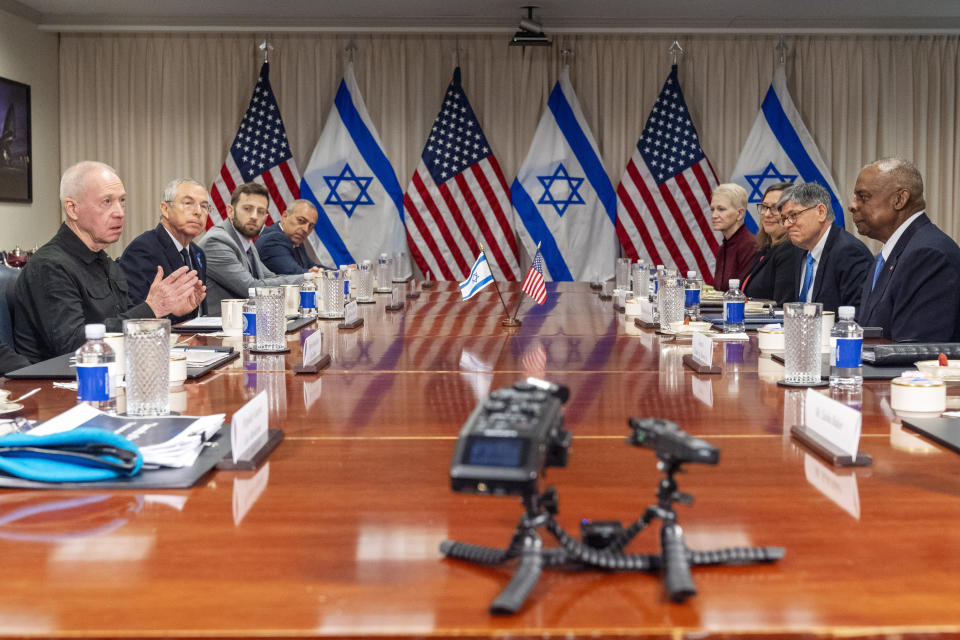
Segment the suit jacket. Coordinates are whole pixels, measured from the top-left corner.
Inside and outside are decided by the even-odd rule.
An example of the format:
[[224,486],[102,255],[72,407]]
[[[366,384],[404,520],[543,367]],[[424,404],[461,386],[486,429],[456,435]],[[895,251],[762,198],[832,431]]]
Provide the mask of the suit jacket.
[[[185,264],[169,234],[162,224],[158,224],[156,228],[145,232],[134,239],[126,248],[118,261],[124,272],[129,288],[129,295],[132,303],[136,304],[145,301],[149,288],[155,277],[157,266],[162,266],[165,277]],[[199,279],[206,285],[206,259],[204,253],[196,243],[191,242],[187,248],[189,252],[193,268],[197,271]],[[184,316],[170,316],[172,325],[197,316],[196,310]],[[201,302],[199,313],[207,315],[207,304],[206,299]]]
[[779,305],[797,300],[796,280],[803,251],[793,245],[786,238],[784,241],[772,246],[757,254],[757,259],[746,278],[746,282],[743,288],[744,294],[750,298],[756,298],[774,300]]
[[938,229],[924,213],[906,229],[891,252],[872,290],[873,266],[862,289],[862,303],[857,316],[859,323],[864,326],[879,326],[883,328],[883,337],[899,342],[960,342],[960,247],[948,236]]
[[729,279],[738,279],[742,282],[752,265],[756,247],[753,234],[743,225],[728,239],[724,239],[716,255],[716,264],[713,276],[713,286],[718,291],[727,291],[729,284]]
[[256,246],[252,245],[252,253],[260,278],[253,277],[247,255],[241,244],[240,238],[229,217],[210,228],[203,236],[198,243],[205,253],[207,260],[207,297],[209,312],[214,315],[220,315],[220,302],[224,299],[247,298],[249,288],[254,287],[277,286],[285,284],[300,284],[303,280],[302,274],[290,275],[277,275],[265,266],[259,256]]
[[283,232],[278,223],[263,229],[255,244],[260,257],[270,270],[278,274],[303,274],[315,265],[308,255],[303,245],[295,246],[289,236]]
[[[820,258],[812,288],[811,301],[822,303],[824,312],[829,311],[836,312],[839,306],[859,306],[864,281],[872,272],[874,262],[872,254],[862,241],[835,224],[830,224],[827,240]],[[803,251],[800,256],[795,279],[797,296],[801,290],[803,266],[809,252]]]

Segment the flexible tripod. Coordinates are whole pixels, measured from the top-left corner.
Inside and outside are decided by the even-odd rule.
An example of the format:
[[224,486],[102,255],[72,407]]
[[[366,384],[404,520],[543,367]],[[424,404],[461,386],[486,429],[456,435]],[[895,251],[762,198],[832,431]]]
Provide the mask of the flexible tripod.
[[[604,546],[588,546],[568,534],[553,517],[558,511],[557,491],[551,486],[542,494],[531,493],[522,497],[525,511],[507,548],[501,549],[448,540],[441,543],[440,550],[445,556],[487,566],[499,566],[519,556],[520,561],[510,582],[491,604],[490,611],[494,614],[512,614],[518,611],[536,584],[544,567],[574,569],[593,568],[614,571],[662,571],[665,587],[672,601],[682,602],[697,592],[690,573],[690,565],[741,565],[773,562],[785,556],[784,547],[734,547],[710,551],[694,551],[687,548],[673,507],[674,503],[692,504],[694,496],[678,491],[674,475],[680,470],[682,462],[660,460],[659,468],[666,474],[657,487],[658,504],[649,506],[642,517]],[[662,519],[659,554],[626,554],[621,550],[656,518]],[[544,549],[537,530],[544,526],[562,547]]]

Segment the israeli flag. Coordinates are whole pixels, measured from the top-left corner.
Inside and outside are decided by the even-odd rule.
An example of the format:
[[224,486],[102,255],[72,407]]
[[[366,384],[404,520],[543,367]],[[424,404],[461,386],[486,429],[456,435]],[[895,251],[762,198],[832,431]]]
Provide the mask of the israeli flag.
[[393,168],[386,156],[380,137],[371,120],[359,90],[351,63],[347,67],[325,125],[304,173],[300,184],[301,198],[309,200],[317,207],[318,220],[310,241],[321,262],[337,265],[358,264],[364,260],[374,260],[382,253],[407,252],[403,218],[403,193]]
[[460,283],[460,290],[463,300],[467,300],[493,281],[489,265],[484,254],[481,254],[477,259],[471,270],[470,274],[464,282]]
[[613,277],[618,248],[615,231],[617,201],[615,192],[599,156],[598,149],[569,80],[568,68],[564,67],[548,101],[548,106],[541,118],[529,151],[511,187],[512,202],[520,223],[515,226],[529,256],[534,256],[537,244],[541,242],[541,252],[549,281],[601,281]]
[[[762,103],[761,108],[735,167],[730,182],[739,184],[747,190],[749,204],[762,202],[764,190],[772,184],[780,182],[818,182],[830,192],[836,225],[843,227],[843,208],[838,196],[839,191],[810,133],[804,124],[787,90],[784,69],[780,65],[774,73],[772,83]],[[756,233],[759,227],[748,206],[746,225],[751,232]]]

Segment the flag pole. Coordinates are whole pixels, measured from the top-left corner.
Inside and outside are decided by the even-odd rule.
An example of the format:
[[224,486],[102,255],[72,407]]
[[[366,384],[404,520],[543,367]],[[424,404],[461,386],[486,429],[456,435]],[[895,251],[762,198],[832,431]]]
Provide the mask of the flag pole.
[[[512,320],[518,324],[515,326],[519,326],[521,322],[516,317],[518,313],[523,300],[522,291],[517,304],[516,305]],[[538,242],[534,257],[531,262],[531,266],[535,261],[540,252],[541,242]]]
[[[501,293],[496,279],[492,278],[493,283],[500,299],[507,317],[500,323],[504,326],[519,326],[520,323],[515,321],[510,318],[509,311]],[[484,247],[481,242],[479,246],[481,253],[489,264],[489,260],[486,256]]]

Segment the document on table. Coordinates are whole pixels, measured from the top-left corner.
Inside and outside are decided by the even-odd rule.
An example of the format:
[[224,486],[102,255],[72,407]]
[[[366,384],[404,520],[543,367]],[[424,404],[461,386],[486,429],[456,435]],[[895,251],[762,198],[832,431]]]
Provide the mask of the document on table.
[[222,319],[218,316],[203,316],[191,319],[178,324],[180,328],[213,330],[222,329]]

